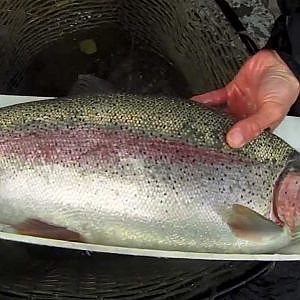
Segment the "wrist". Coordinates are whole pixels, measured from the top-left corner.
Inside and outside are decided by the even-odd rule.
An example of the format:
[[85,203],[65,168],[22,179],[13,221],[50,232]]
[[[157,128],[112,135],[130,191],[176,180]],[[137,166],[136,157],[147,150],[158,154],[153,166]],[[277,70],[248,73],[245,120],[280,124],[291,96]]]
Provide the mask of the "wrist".
[[293,56],[283,51],[276,50],[278,51],[273,51],[277,54],[276,55],[280,61],[284,63],[290,70],[293,74],[295,79],[296,78],[298,82],[299,85],[300,83],[300,65],[293,57]]
[[[296,116],[300,117],[300,98],[299,94],[300,90],[300,84],[299,77],[295,76],[300,73],[297,70],[298,66],[294,64],[294,60],[287,54],[281,51],[269,50],[261,50],[263,51],[267,51],[274,56],[274,63],[284,66],[282,67],[275,67],[276,70],[281,70],[279,76],[283,78],[289,82],[289,90],[294,91],[294,96],[291,98],[286,98],[286,100],[289,104],[288,115]],[[291,95],[292,96],[293,92]]]
[[288,15],[282,15],[276,20],[272,30],[271,35],[264,49],[275,50],[280,57],[294,74],[296,78],[300,81],[300,39],[298,34],[300,26],[300,12],[295,11]]

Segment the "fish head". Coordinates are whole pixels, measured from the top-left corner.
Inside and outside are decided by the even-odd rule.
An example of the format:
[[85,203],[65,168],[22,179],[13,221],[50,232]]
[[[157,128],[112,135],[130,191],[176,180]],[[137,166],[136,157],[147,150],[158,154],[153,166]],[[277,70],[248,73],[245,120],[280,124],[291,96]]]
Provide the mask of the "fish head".
[[272,217],[275,222],[279,224],[286,224],[293,232],[300,224],[300,154],[298,154],[291,160],[290,160],[277,180],[274,191],[273,200],[273,212]]

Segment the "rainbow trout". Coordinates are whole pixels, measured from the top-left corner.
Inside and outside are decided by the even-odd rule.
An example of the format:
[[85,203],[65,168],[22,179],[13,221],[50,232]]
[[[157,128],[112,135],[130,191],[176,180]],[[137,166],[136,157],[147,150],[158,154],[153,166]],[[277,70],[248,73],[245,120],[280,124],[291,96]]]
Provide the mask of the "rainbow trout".
[[299,155],[296,151],[278,137],[266,132],[246,146],[238,150],[230,149],[225,142],[225,134],[233,123],[231,119],[199,104],[183,99],[126,95],[102,95],[49,100],[20,104],[0,109],[0,222],[20,234],[63,240],[125,247],[192,252],[236,253],[274,253],[298,240],[298,230],[300,190]]

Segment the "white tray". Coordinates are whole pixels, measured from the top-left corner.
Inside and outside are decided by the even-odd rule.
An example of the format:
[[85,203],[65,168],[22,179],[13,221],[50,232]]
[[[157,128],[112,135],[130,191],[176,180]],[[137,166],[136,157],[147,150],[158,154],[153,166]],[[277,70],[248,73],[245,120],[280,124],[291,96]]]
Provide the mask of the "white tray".
[[[147,250],[139,249],[107,246],[61,241],[25,236],[9,233],[0,232],[0,239],[1,239],[39,245],[64,248],[93,252],[112,253],[126,255],[172,258],[211,260],[240,260],[273,261],[289,261],[300,260],[300,245],[287,249],[284,254],[258,254],[254,255],[240,254],[222,254],[200,253],[194,253],[171,251],[165,251]],[[299,137],[300,129],[300,118],[287,116],[274,133],[279,136],[300,152],[300,141]],[[19,103],[49,99],[52,98],[13,96],[0,95],[0,107],[8,106]],[[297,252],[298,254],[288,254]],[[296,252],[295,249],[299,250]]]

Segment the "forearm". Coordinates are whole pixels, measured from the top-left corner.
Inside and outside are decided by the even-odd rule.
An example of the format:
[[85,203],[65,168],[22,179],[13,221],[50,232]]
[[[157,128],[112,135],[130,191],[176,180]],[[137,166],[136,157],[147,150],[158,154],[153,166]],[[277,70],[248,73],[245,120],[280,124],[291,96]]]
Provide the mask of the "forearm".
[[282,14],[276,21],[273,28],[270,38],[265,48],[276,50],[281,57],[286,63],[294,73],[296,77],[300,80],[300,1],[294,0],[286,1],[278,0],[278,4],[281,10]]
[[[293,72],[300,82],[300,0],[279,0],[277,1],[281,11],[281,15],[276,21],[273,28],[270,38],[265,47],[265,48],[270,49],[276,50],[280,56]],[[292,110],[292,114],[300,116],[300,100],[298,99],[297,103],[293,106]]]
[[282,14],[285,15],[290,15],[295,12],[300,10],[300,1],[298,0],[277,0],[277,2]]

